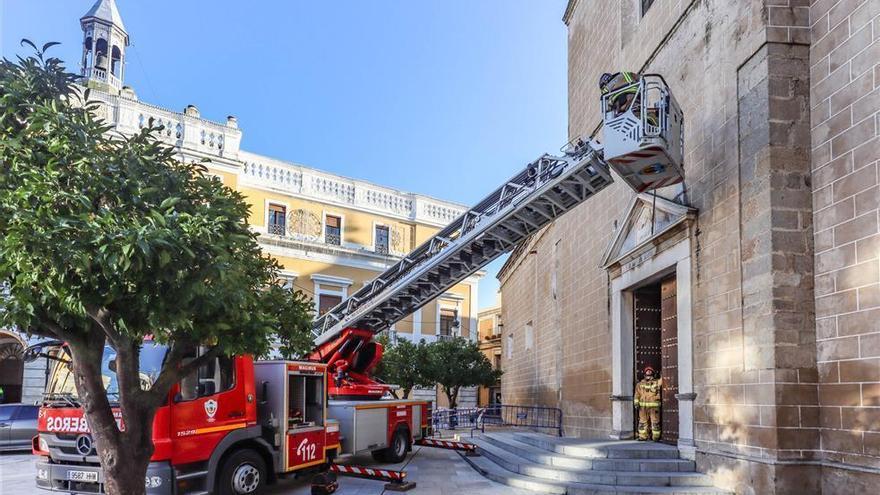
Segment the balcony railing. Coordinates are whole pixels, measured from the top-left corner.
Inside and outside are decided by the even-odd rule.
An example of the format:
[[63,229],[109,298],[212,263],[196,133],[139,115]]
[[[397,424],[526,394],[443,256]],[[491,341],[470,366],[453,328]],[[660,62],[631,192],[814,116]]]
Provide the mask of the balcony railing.
[[341,238],[340,234],[327,232],[325,235],[325,243],[333,245],[341,245]]
[[268,224],[267,231],[268,234],[275,235],[284,236],[286,232],[285,224]]
[[103,68],[93,67],[87,77],[91,79],[106,83],[116,89],[121,89],[122,85],[120,80],[114,75]]
[[389,252],[389,248],[387,244],[377,244],[375,247],[375,252],[381,254],[388,254]]

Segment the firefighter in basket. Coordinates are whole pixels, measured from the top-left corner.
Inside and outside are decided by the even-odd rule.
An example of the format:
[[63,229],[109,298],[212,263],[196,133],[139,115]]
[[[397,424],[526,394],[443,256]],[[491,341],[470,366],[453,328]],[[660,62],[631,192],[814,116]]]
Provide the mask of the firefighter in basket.
[[[631,108],[633,113],[637,118],[641,118],[641,99],[639,82],[641,78],[637,73],[623,71],[612,74],[604,73],[600,78],[599,87],[603,95],[610,94],[609,103],[609,108],[613,113],[614,118],[620,116]],[[647,119],[649,123],[656,126],[659,121],[657,108],[648,108]]]
[[648,366],[643,369],[644,378],[637,383],[634,396],[634,404],[638,411],[639,420],[638,425],[638,441],[644,441],[648,440],[648,429],[650,428],[652,441],[659,441],[661,436],[661,427],[660,423],[661,409],[661,397],[662,379],[655,376],[655,372],[652,367]]

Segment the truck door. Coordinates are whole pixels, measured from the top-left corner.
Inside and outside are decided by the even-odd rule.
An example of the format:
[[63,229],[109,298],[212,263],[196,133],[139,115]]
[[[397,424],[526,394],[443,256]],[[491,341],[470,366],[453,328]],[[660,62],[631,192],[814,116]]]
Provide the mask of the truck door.
[[221,356],[211,360],[192,374],[185,377],[178,383],[171,414],[171,437],[175,439],[174,464],[206,460],[223,437],[231,431],[246,426],[246,404],[241,363],[233,358]]
[[326,453],[325,416],[326,385],[323,373],[305,370],[306,366],[291,365],[297,369],[288,371],[287,397],[286,462],[286,470],[293,470],[325,462]]

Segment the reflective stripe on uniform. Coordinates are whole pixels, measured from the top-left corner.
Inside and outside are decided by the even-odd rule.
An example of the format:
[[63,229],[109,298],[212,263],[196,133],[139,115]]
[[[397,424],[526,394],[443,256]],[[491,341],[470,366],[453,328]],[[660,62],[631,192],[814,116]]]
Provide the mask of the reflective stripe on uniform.
[[640,407],[660,407],[662,403],[658,402],[651,402],[639,401],[638,403]]

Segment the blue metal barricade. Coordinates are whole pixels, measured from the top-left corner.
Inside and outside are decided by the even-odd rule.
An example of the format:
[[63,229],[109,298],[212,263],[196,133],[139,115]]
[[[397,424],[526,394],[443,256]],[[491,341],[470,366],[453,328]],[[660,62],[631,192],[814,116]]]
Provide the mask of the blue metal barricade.
[[485,431],[485,426],[500,427],[514,427],[544,429],[554,430],[558,436],[562,436],[562,411],[558,408],[539,406],[495,404],[482,408],[469,408],[443,409],[434,411],[432,418],[434,430],[438,432],[443,429],[470,428],[468,429]]

